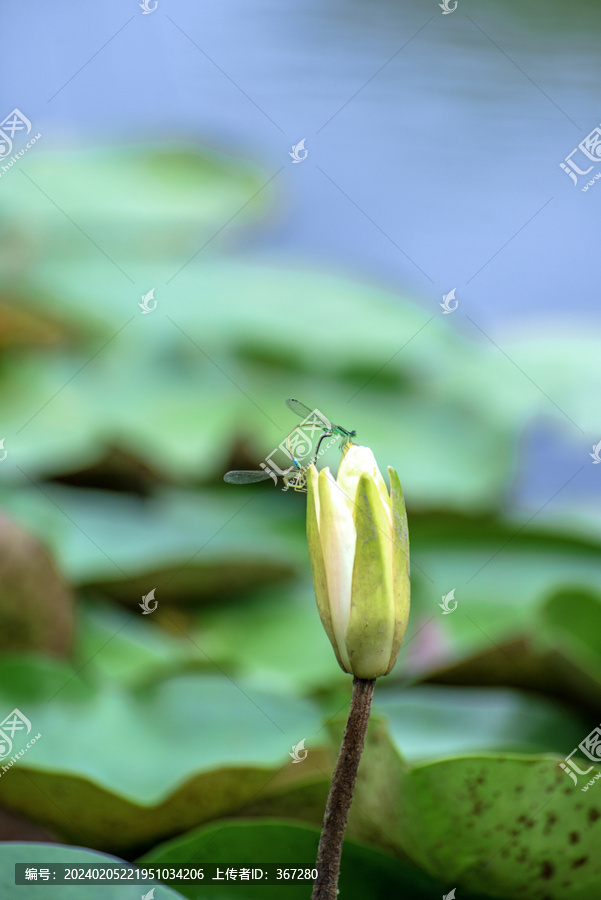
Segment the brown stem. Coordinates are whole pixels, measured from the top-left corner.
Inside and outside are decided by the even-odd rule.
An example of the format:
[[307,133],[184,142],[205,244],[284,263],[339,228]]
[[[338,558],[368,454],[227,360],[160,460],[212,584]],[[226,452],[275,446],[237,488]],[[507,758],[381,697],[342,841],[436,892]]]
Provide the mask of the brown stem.
[[365,741],[375,683],[375,679],[363,679],[355,677],[353,681],[353,688],[349,714],[328,797],[319,845],[316,865],[319,873],[313,889],[312,900],[336,900],[338,888],[339,871],[345,831],[359,765]]

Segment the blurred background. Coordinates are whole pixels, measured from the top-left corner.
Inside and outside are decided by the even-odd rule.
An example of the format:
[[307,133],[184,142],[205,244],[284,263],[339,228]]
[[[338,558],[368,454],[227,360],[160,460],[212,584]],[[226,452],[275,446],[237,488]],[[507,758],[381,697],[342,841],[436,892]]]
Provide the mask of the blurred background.
[[[3,45],[0,170],[0,720],[18,707],[43,737],[0,780],[0,863],[75,859],[75,850],[33,844],[75,844],[89,860],[104,854],[161,865],[198,863],[312,865],[333,762],[350,697],[350,679],[339,670],[316,611],[305,539],[305,496],[266,482],[248,487],[223,484],[226,470],[256,469],[299,422],[283,402],[293,396],[350,430],[401,477],[409,512],[413,600],[407,636],[394,672],[379,684],[343,861],[341,897],[380,898],[402,888],[415,898],[435,897],[456,887],[462,897],[589,898],[600,885],[598,784],[584,794],[557,766],[601,721],[600,445],[601,441],[597,240],[601,187],[593,179],[599,158],[599,10],[593,3],[448,3],[323,1],[306,4],[113,2],[81,7],[57,1],[5,6],[0,13]],[[228,887],[160,887],[160,896],[228,897]],[[578,149],[576,184],[559,165],[588,137],[588,156]],[[310,887],[270,888],[274,897],[309,897]],[[263,889],[237,883],[231,896],[260,896]],[[289,756],[302,739],[309,755],[297,766]],[[336,471],[341,453],[334,445],[322,462]],[[151,592],[159,606],[145,616],[139,603]],[[26,127],[10,133],[14,109]]]

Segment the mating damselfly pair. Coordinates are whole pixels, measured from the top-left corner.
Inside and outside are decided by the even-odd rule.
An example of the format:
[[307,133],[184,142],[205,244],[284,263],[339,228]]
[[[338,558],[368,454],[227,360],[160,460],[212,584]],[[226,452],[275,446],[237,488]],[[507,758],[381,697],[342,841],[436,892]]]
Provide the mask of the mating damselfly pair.
[[303,419],[302,426],[311,429],[311,438],[317,430],[320,436],[309,464],[301,465],[297,457],[302,458],[308,454],[299,452],[313,446],[300,430],[301,426],[292,430],[286,439],[286,447],[279,446],[292,459],[293,465],[282,471],[270,458],[276,450],[266,458],[269,465],[261,462],[259,470],[234,470],[225,474],[224,479],[227,483],[240,484],[247,484],[266,480],[270,478],[277,484],[278,474],[284,479],[284,492],[291,488],[300,492],[306,492],[306,472],[322,452],[321,445],[325,439],[333,436],[341,437],[340,449],[351,443],[356,434],[355,430],[350,431],[333,423],[316,410],[312,410],[296,399],[286,399],[288,408]]

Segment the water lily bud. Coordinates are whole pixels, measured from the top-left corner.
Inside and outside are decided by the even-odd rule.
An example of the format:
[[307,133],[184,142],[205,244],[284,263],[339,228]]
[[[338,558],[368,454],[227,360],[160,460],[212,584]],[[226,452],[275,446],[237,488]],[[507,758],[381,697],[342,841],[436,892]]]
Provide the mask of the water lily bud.
[[320,617],[340,665],[345,672],[364,679],[372,679],[389,673],[395,664],[407,625],[410,601],[408,527],[404,500],[397,472],[388,467],[391,489],[389,493],[371,450],[365,446],[347,445],[336,480],[327,468],[318,473],[314,464],[309,468],[307,483],[307,534],[314,586]]

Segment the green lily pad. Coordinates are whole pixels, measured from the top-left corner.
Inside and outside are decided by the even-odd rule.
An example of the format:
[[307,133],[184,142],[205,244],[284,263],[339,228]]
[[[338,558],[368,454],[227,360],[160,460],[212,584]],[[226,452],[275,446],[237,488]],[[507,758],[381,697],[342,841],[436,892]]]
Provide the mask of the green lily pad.
[[[314,869],[319,837],[319,829],[299,825],[283,820],[258,820],[226,821],[188,833],[157,847],[137,860],[138,865],[155,866],[189,864],[193,860],[205,859],[226,866],[256,865],[273,862],[276,867]],[[396,895],[400,891],[415,900],[428,900],[442,893],[442,885],[413,867],[392,856],[346,839],[343,851],[339,886],[340,896],[352,900],[378,900],[382,897]],[[264,887],[236,882],[236,896],[240,898],[264,898],[267,892],[277,898],[307,898],[313,882],[309,880],[307,885],[287,885]],[[222,896],[222,885],[204,884],[202,890],[203,898],[219,900]],[[197,889],[178,886],[179,890],[191,900],[197,900]]]
[[403,757],[410,761],[455,757],[475,753],[503,751],[538,753],[551,751],[566,754],[581,740],[586,723],[580,718],[559,705],[539,695],[530,695],[514,690],[424,686],[401,690],[377,690],[374,700],[374,711],[386,717],[391,736]]
[[[193,642],[186,632],[172,627],[173,612],[163,610],[159,604],[152,615],[132,616],[130,611],[118,605],[97,599],[79,601],[76,638],[72,653],[75,667],[85,666],[86,681],[98,684],[112,680],[123,687],[136,688],[188,670],[213,672],[216,656],[199,635]],[[160,627],[162,621],[173,630]]]
[[[576,535],[562,534],[541,528],[525,530],[517,521],[488,519],[472,520],[463,517],[440,514],[436,516],[410,516],[412,555],[412,612],[408,634],[401,652],[401,667],[404,658],[411,672],[422,675],[461,661],[473,655],[488,652],[509,641],[526,636],[535,636],[540,629],[540,610],[558,584],[597,585],[599,576],[599,544],[593,536],[585,540]],[[442,600],[453,590],[447,606],[453,611],[445,614],[441,607]]]
[[[152,271],[158,305],[151,315],[142,315],[128,285],[98,260],[92,271],[86,264],[42,266],[37,276],[40,284],[74,309],[100,310],[106,320],[103,332],[74,353],[16,362],[17,378],[25,392],[17,409],[6,386],[5,428],[26,472],[65,473],[70,463],[95,462],[109,446],[121,446],[176,481],[223,473],[223,458],[239,440],[247,441],[258,462],[277,447],[298,423],[282,403],[287,396],[296,396],[357,433],[384,463],[394,465],[412,492],[412,502],[430,507],[448,503],[459,508],[489,509],[499,498],[512,472],[519,431],[510,422],[500,425],[489,405],[474,404],[470,386],[448,378],[463,356],[481,353],[477,344],[466,340],[413,304],[333,275],[212,261],[186,267],[175,279],[175,267],[157,263]],[[454,463],[440,465],[440,433],[445,433],[445,457]],[[338,454],[332,450],[324,462],[337,467]],[[24,408],[36,416],[24,427]],[[304,310],[298,321],[290,316],[294,309]]]
[[237,213],[237,225],[263,211],[270,198],[270,188],[258,192],[265,181],[249,164],[188,145],[167,148],[141,144],[128,147],[81,149],[75,151],[45,152],[40,148],[28,158],[27,177],[11,178],[2,187],[3,205],[0,226],[3,241],[12,241],[16,233],[33,258],[62,258],[64,264],[74,257],[91,261],[102,260],[107,269],[122,267],[127,274],[132,259],[139,264],[150,263],[158,257],[182,264],[212,238],[228,219]]
[[[594,332],[574,323],[564,323],[561,328],[549,325],[534,338],[524,339],[515,335],[503,336],[502,348],[516,365],[511,365],[520,377],[523,391],[531,389],[524,386],[525,380],[519,369],[526,373],[533,383],[532,388],[538,395],[536,401],[539,412],[562,423],[562,430],[572,437],[575,447],[584,442],[582,457],[583,463],[591,463],[587,454],[591,449],[584,433],[594,436],[598,428],[598,399],[601,386],[601,377],[598,364],[601,342]],[[511,377],[505,383],[505,390],[512,390]],[[496,348],[490,347],[487,353],[500,355]],[[505,360],[502,364],[504,372],[508,367]],[[531,406],[531,414],[535,415],[536,409]],[[562,362],[560,367],[556,364],[560,357]]]
[[55,485],[43,485],[43,491],[35,489],[1,492],[0,498],[3,505],[21,525],[30,529],[52,549],[61,569],[74,584],[93,586],[136,607],[142,596],[154,587],[158,590],[157,599],[169,603],[175,599],[194,600],[217,593],[220,597],[292,575],[303,554],[302,523],[292,508],[278,497],[224,495],[220,492],[198,492],[158,491],[148,500],[116,493],[83,490]]
[[191,630],[196,639],[205,641],[211,656],[229,668],[234,668],[259,688],[277,684],[277,690],[303,694],[350,683],[347,677],[339,667],[319,618],[312,586],[305,581],[295,582],[279,587],[267,588],[245,596],[243,600],[226,604],[213,604],[202,609],[195,616],[195,624]]
[[121,690],[114,684],[92,687],[66,665],[34,657],[3,660],[0,664],[0,708],[21,710],[41,738],[0,777],[0,801],[7,808],[48,826],[69,839],[112,850],[139,846],[237,809],[267,789],[314,778],[313,765],[294,766],[289,759],[289,748],[303,738],[316,737],[322,728],[317,710],[307,702],[266,694],[225,676],[181,675],[132,693]]
[[599,595],[589,590],[565,588],[555,591],[541,611],[541,616],[544,626],[544,636],[545,642],[558,649],[577,666],[601,685],[601,603]]

